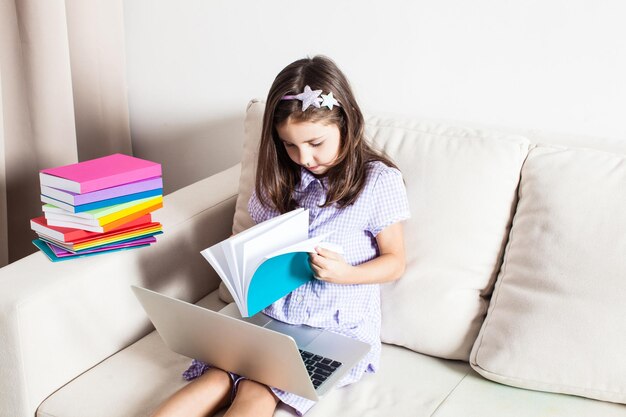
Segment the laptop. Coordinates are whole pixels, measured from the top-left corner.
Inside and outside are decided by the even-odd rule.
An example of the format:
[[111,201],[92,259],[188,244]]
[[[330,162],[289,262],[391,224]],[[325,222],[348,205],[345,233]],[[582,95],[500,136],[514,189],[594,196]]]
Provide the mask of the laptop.
[[217,312],[140,287],[130,286],[168,348],[182,355],[204,361],[218,368],[244,376],[252,380],[316,401],[327,392],[370,351],[369,344],[321,329],[300,325],[287,324],[260,313],[248,318],[242,318],[234,302]]

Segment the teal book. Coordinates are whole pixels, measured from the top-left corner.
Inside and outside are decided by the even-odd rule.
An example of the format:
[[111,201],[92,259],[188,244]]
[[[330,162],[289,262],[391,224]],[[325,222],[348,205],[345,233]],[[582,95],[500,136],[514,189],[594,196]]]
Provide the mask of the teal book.
[[315,252],[315,247],[322,246],[337,252],[342,252],[338,246],[324,241],[331,233],[309,238],[309,211],[300,208],[268,220],[201,251],[201,253],[216,271],[230,292],[243,317],[250,317],[307,282],[315,278],[309,263],[309,253]]
[[54,205],[56,207],[61,208],[72,213],[79,213],[129,202],[150,197],[162,195],[163,188],[159,188],[121,196],[119,196],[112,198],[93,202],[77,205],[73,205],[43,194],[40,195],[41,201],[45,203]]

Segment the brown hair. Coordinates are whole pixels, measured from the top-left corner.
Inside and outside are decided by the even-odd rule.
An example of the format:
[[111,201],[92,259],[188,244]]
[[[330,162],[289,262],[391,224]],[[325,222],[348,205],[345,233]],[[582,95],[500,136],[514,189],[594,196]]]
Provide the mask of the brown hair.
[[[390,167],[396,167],[391,160],[371,147],[364,139],[364,118],[351,90],[348,80],[333,61],[322,55],[295,61],[283,69],[274,80],[267,97],[260,143],[255,187],[256,193],[262,204],[276,209],[282,213],[295,209],[297,205],[293,197],[293,191],[300,180],[300,166],[291,160],[276,131],[276,127],[286,122],[320,122],[328,125],[333,124],[339,128],[341,135],[340,148],[336,163],[326,174],[328,178],[328,190],[326,200],[322,207],[337,203],[341,208],[353,203],[364,188],[367,171],[366,163],[373,161],[381,161]],[[326,107],[316,108],[312,106],[302,112],[302,102],[298,100],[282,100],[282,96],[300,94],[308,84],[312,90],[322,90],[326,95],[331,91],[340,104],[331,110]]]

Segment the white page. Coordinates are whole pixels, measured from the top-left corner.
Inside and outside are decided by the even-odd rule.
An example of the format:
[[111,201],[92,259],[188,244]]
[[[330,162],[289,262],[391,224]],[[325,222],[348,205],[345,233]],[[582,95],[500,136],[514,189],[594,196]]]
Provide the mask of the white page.
[[[229,238],[228,240],[233,247],[237,255],[237,259],[243,261],[243,243],[258,236],[268,230],[292,217],[297,215],[305,209],[299,208],[280,215],[255,225],[248,229]],[[238,271],[243,271],[243,264],[239,263]]]
[[344,255],[344,250],[342,246],[341,245],[329,242],[320,242],[318,246],[323,248],[337,253],[341,255]]
[[241,297],[242,295],[234,286],[229,276],[229,272],[223,270],[222,265],[227,267],[227,263],[220,243],[205,249],[201,253],[218,274],[233,297],[234,300],[242,312],[247,311],[247,307],[243,305]]
[[237,264],[236,254],[229,238],[226,240],[221,242],[220,245],[223,252],[226,263],[230,271],[230,276],[232,281],[238,292],[238,294],[243,295],[240,274],[238,269]]
[[334,232],[331,231],[327,233],[319,235],[314,237],[280,249],[274,252],[272,252],[266,255],[265,256],[262,262],[273,257],[288,253],[297,252],[302,252],[315,253],[315,247],[321,246],[325,245],[321,242]]
[[[237,267],[238,285],[242,290],[243,300],[246,300],[245,295],[246,294],[244,282],[246,264],[245,260],[246,256],[244,249],[246,242],[256,238],[266,233],[286,221],[301,214],[305,209],[299,208],[270,219],[264,222],[258,224],[232,237],[227,240],[229,246],[232,254],[237,258]],[[308,212],[307,217],[308,220]]]
[[247,307],[243,293],[242,280],[239,275],[239,264],[243,264],[243,260],[239,262],[237,246],[242,243],[253,237],[261,234],[266,230],[271,229],[276,224],[296,215],[305,209],[297,209],[292,211],[268,220],[252,227],[240,233],[201,251],[201,253],[213,267],[229,290],[234,300],[239,307],[241,312],[247,312]]
[[244,299],[247,300],[248,292],[248,286],[252,276],[267,254],[274,252],[287,246],[290,246],[308,239],[309,214],[309,210],[304,210],[268,230],[263,234],[248,241],[243,244],[244,273],[243,280]]

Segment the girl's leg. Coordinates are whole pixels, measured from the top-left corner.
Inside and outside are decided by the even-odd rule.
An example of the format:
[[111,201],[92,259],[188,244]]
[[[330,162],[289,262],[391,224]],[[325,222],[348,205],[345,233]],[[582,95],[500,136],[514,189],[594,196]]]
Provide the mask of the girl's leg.
[[163,403],[159,407],[153,415],[153,417],[202,417],[213,414],[218,410],[229,404],[232,381],[229,374],[224,371],[214,368],[212,368],[196,379],[176,392]]
[[241,417],[245,416],[264,417],[272,417],[279,401],[270,389],[265,385],[249,380],[242,380],[238,385],[236,395],[234,401],[223,417]]

